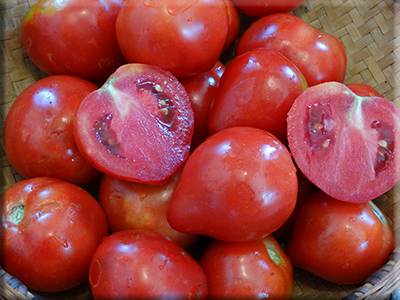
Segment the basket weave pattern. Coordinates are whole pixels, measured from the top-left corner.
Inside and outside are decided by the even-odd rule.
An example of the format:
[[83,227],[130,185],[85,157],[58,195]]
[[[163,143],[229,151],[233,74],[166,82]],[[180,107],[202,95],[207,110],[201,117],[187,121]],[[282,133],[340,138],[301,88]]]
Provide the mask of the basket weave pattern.
[[[372,86],[380,93],[400,107],[400,4],[392,0],[306,0],[302,6],[293,12],[311,25],[340,39],[345,46],[348,58],[348,65],[345,83],[364,83]],[[2,139],[4,120],[13,102],[20,93],[31,84],[42,78],[47,76],[33,64],[21,46],[20,25],[25,14],[37,0],[0,0],[0,45],[1,61],[0,91],[1,97],[0,106],[0,195],[12,184],[22,178],[11,166],[5,154]],[[319,279],[306,272],[295,269],[295,276],[294,299],[341,299],[345,296],[347,300],[360,299],[386,299],[400,284],[400,267],[398,262],[400,258],[399,242],[400,238],[400,213],[400,184],[397,184],[393,189],[375,201],[388,216],[395,232],[396,242],[396,249],[385,266],[380,270],[371,276],[365,284],[360,286],[341,286]],[[5,291],[10,288],[0,278],[0,299],[30,299],[33,295],[22,296]],[[90,299],[89,293],[81,292],[75,296],[70,293],[61,299]]]

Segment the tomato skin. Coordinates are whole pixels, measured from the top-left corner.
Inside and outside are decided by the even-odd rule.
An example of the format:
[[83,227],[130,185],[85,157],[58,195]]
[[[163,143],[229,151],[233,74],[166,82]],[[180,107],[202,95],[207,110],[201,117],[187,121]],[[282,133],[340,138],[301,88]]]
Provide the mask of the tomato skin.
[[70,183],[57,179],[45,177],[38,177],[20,181],[10,186],[2,196],[0,201],[3,208],[0,231],[2,237],[0,251],[0,264],[5,271],[17,278],[30,289],[46,292],[56,292],[68,290],[87,281],[90,262],[93,254],[103,237],[108,236],[108,230],[106,218],[99,204],[88,192]]
[[177,77],[183,77],[210,71],[220,56],[226,40],[228,31],[228,14],[225,0],[188,0],[184,1],[156,0],[151,1],[135,0],[127,0],[118,14],[116,25],[116,33],[119,46],[126,60],[130,63],[140,63],[156,65],[170,72]]
[[222,63],[218,61],[211,70],[204,73],[181,78],[179,80],[186,90],[188,92],[194,114],[195,125],[191,145],[191,152],[206,139],[209,135],[207,127],[207,122],[209,111],[220,81],[222,75],[226,68]]
[[181,174],[181,168],[173,174],[165,184],[159,185],[151,185],[126,181],[106,175],[104,175],[100,183],[98,199],[101,206],[106,215],[109,227],[111,233],[128,229],[137,229],[150,231],[159,233],[170,238],[186,250],[190,250],[199,238],[197,235],[185,234],[172,229],[166,219],[169,201],[175,189]]
[[124,0],[67,0],[62,2],[54,0],[39,0],[32,7],[23,19],[21,27],[21,38],[23,47],[34,63],[48,75],[57,75],[62,74],[80,77],[98,84],[102,84],[116,68],[125,63],[124,59],[119,49],[114,28],[118,13]]
[[291,214],[296,203],[297,187],[296,169],[289,153],[285,147],[278,139],[267,132],[260,129],[248,127],[231,127],[212,135],[193,152],[186,162],[181,175],[181,179],[171,199],[167,215],[167,219],[173,229],[183,232],[201,234],[225,241],[240,242],[255,240],[264,237],[279,228]]
[[169,299],[207,299],[207,281],[204,272],[198,263],[190,255],[174,242],[164,236],[151,232],[136,230],[124,230],[112,234],[103,240],[93,256],[89,273],[89,282],[94,299],[137,299],[141,298],[160,299],[167,294]]
[[227,36],[222,52],[222,54],[226,53],[230,47],[234,45],[235,42],[238,37],[241,25],[241,22],[239,13],[231,0],[225,0],[226,6],[227,6],[228,20],[228,29]]
[[254,49],[234,58],[227,67],[222,77],[209,112],[208,121],[208,130],[211,135],[227,127],[240,126],[247,126],[260,128],[274,134],[282,143],[287,144],[286,120],[288,112],[296,98],[308,87],[303,75],[293,63],[277,51],[265,49]]
[[293,233],[288,247],[287,252],[294,266],[307,270],[318,276],[330,281],[341,284],[352,284],[363,283],[372,273],[376,271],[386,263],[390,254],[394,249],[394,239],[393,232],[387,219],[373,202],[359,203],[361,204],[350,203],[334,199],[319,190],[305,202],[297,217]]
[[194,127],[193,111],[191,107],[190,99],[185,89],[171,73],[153,65],[135,64],[126,64],[117,69],[102,87],[86,96],[78,110],[74,130],[75,138],[78,148],[87,161],[97,169],[106,174],[125,180],[150,184],[163,184],[182,165],[189,154]]
[[347,84],[347,87],[351,90],[357,95],[359,96],[370,97],[374,97],[372,96],[384,98],[380,93],[376,91],[373,87],[366,84],[358,83],[355,83],[351,84]]
[[237,9],[247,16],[257,18],[273,13],[290,12],[299,7],[306,0],[287,0],[283,1],[269,0],[232,0]]
[[249,242],[239,243],[224,242],[218,240],[212,241],[200,259],[199,262],[206,274],[208,282],[208,299],[212,300],[227,299],[261,299],[265,298],[281,300],[286,299],[292,299],[294,282],[293,275],[293,268],[290,259],[280,246],[274,237],[270,235],[259,240]]
[[100,179],[101,173],[90,165],[81,155],[74,140],[73,127],[76,112],[83,99],[90,93],[99,87],[90,82],[74,76],[64,75],[55,75],[46,77],[32,84],[21,93],[14,102],[5,120],[3,135],[5,152],[11,164],[19,174],[26,178],[39,177],[52,177],[59,178],[80,186],[89,187]]
[[343,82],[346,74],[347,60],[346,52],[344,47],[340,40],[333,36],[316,29],[300,18],[294,15],[287,13],[276,13],[261,18],[255,21],[244,33],[239,40],[236,50],[236,55],[240,55],[247,51],[257,48],[264,48],[276,50],[284,55],[297,66],[304,75],[309,86],[313,86],[320,83],[332,81]]

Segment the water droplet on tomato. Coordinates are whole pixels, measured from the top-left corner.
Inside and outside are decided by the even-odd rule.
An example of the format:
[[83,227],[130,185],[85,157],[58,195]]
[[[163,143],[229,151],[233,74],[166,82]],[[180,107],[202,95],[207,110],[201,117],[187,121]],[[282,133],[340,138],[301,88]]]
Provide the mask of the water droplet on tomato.
[[131,287],[133,281],[131,277],[128,277],[126,280],[126,287],[129,288]]

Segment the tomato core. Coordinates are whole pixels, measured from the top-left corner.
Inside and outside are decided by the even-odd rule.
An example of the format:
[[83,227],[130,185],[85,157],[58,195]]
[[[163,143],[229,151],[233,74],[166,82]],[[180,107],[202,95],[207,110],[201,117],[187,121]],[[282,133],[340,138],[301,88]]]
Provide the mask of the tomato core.
[[12,223],[12,224],[19,225],[21,222],[25,213],[25,206],[23,203],[19,203],[13,205],[8,216],[8,221]]

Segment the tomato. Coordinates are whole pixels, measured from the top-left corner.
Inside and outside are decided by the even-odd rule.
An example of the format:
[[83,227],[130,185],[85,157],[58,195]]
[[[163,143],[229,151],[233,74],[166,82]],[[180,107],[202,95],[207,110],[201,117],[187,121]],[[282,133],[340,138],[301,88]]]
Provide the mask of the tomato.
[[0,203],[2,207],[0,233],[1,237],[0,256],[0,264],[5,271],[18,279],[29,288],[37,291],[52,292],[64,291],[72,288],[87,281],[89,268],[92,256],[103,238],[108,235],[108,230],[106,218],[99,204],[88,192],[77,186],[61,180],[47,177],[38,177],[20,181],[10,186],[0,199]]
[[93,256],[89,273],[89,281],[92,293],[94,299],[137,299],[141,298],[158,299],[166,297],[170,299],[207,299],[207,281],[204,272],[198,263],[190,255],[174,242],[159,234],[137,230],[124,230],[112,234],[103,240]]
[[39,0],[32,6],[23,19],[21,26],[21,39],[23,47],[33,62],[48,75],[56,75],[60,74],[77,76],[96,83],[101,84],[114,72],[116,68],[125,63],[117,42],[115,31],[116,18],[124,0]]
[[178,80],[168,72],[156,66],[140,64],[129,64],[119,67],[102,87],[86,96],[79,107],[75,124],[75,137],[78,148],[87,161],[100,171],[111,176],[126,180],[154,184],[163,184],[182,165],[189,153],[194,124],[193,112],[188,94]]
[[182,77],[210,71],[220,56],[227,37],[228,27],[228,15],[225,0],[187,0],[183,1],[159,0],[126,0],[118,15],[116,25],[116,34],[119,46],[126,60],[131,63],[142,63],[156,65],[170,72],[177,77]]
[[138,229],[156,232],[169,237],[185,249],[190,250],[199,238],[198,236],[179,232],[171,228],[166,218],[169,202],[172,195],[180,178],[182,167],[163,185],[151,185],[126,181],[106,175],[104,175],[100,183],[98,199],[101,206],[106,215],[109,227],[111,233],[127,229]]
[[288,115],[288,135],[289,147],[298,167],[309,180],[326,193],[336,199],[353,202],[366,202],[379,196],[391,189],[400,179],[400,157],[396,150],[400,139],[400,111],[393,103],[386,99],[377,97],[360,97],[355,94],[343,84],[335,82],[330,82],[311,87],[301,94],[295,101]]
[[228,22],[228,30],[227,35],[224,46],[222,52],[222,54],[226,53],[229,48],[234,45],[235,42],[238,37],[241,25],[241,22],[239,13],[234,5],[231,0],[225,0],[226,6],[227,6]]
[[181,78],[179,80],[188,93],[191,101],[191,105],[193,110],[195,123],[193,136],[191,144],[191,152],[209,136],[207,126],[207,122],[209,111],[220,81],[221,77],[225,70],[225,67],[222,63],[218,61],[211,70],[204,73]]
[[276,137],[261,129],[249,127],[232,127],[221,131],[211,136],[197,148],[189,157],[182,171],[181,178],[171,199],[167,215],[167,219],[173,229],[183,232],[201,234],[221,240],[233,242],[243,242],[259,239],[271,233],[280,227],[289,217],[295,207],[297,192],[297,184],[296,169],[286,148]]
[[208,130],[211,135],[227,127],[240,126],[249,126],[263,129],[273,134],[283,143],[287,144],[286,120],[288,111],[296,98],[308,87],[303,75],[293,63],[277,51],[264,49],[255,49],[236,57],[230,62],[221,78],[214,100],[209,112],[208,121]]
[[393,232],[387,218],[372,201],[361,203],[350,203],[334,199],[319,190],[305,202],[298,214],[292,236],[288,246],[287,252],[294,266],[304,269],[324,279],[341,284],[350,284],[363,283],[374,272],[381,268],[388,260],[390,254],[394,249],[394,239]]
[[317,29],[298,17],[288,13],[276,13],[261,18],[255,21],[244,33],[239,40],[236,50],[236,55],[242,54],[247,51],[257,48],[265,48],[275,50],[281,53],[296,65],[304,75],[309,86],[315,85],[319,83],[334,81],[343,82],[346,74],[347,60],[345,49],[341,41],[334,36]]
[[274,237],[270,235],[259,240],[249,242],[237,243],[225,242],[217,240],[211,242],[199,262],[203,269],[207,277],[208,285],[208,300],[233,299],[274,299],[279,300],[288,299],[292,299],[294,282],[293,275],[293,268],[291,262]]
[[359,96],[370,97],[374,96],[377,97],[382,97],[383,99],[383,95],[382,95],[378,92],[371,86],[366,84],[358,83],[354,83],[352,84],[347,84],[347,87],[352,90],[355,94]]
[[270,0],[232,0],[237,9],[247,16],[252,17],[258,18],[270,14],[275,13],[286,12],[290,12],[299,7],[306,0],[286,0],[282,1]]
[[16,99],[7,115],[4,125],[3,136],[5,152],[11,164],[19,174],[26,178],[47,176],[62,179],[81,186],[88,187],[100,179],[101,173],[91,166],[81,155],[74,140],[73,127],[76,112],[83,99],[90,93],[99,87],[90,82],[74,76],[62,75],[54,75],[42,79],[34,83],[24,90]]

